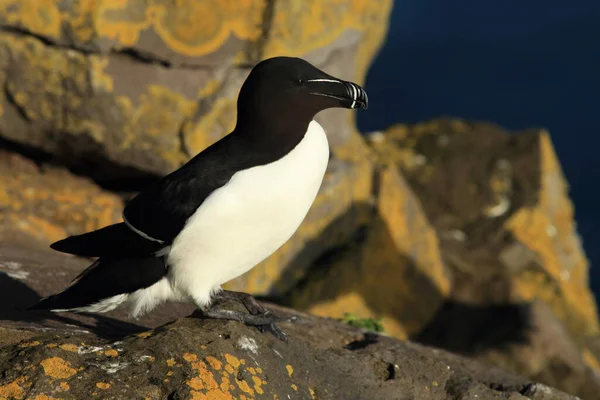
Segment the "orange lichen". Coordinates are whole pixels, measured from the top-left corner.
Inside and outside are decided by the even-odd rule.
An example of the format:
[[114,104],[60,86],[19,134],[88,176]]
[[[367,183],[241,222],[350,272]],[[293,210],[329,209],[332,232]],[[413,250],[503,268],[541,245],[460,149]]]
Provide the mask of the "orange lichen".
[[236,357],[230,354],[226,353],[224,356],[228,364],[230,364],[232,367],[237,368],[241,365],[241,361]]
[[587,348],[583,350],[582,355],[583,360],[586,365],[593,369],[596,373],[600,373],[600,362],[596,356],[588,349]]
[[204,385],[203,381],[198,377],[194,377],[192,378],[186,382],[188,386],[195,390],[201,390],[205,388]]
[[[121,46],[132,47],[137,43],[143,30],[153,30],[163,41],[167,47],[173,51],[184,55],[197,57],[212,53],[221,47],[232,36],[245,40],[255,40],[260,34],[260,21],[265,2],[258,2],[225,0],[227,1],[189,2],[177,2],[168,4],[154,3],[146,4],[142,2],[129,1],[108,3],[103,1],[99,9],[96,23],[98,35],[117,40]],[[199,15],[203,17],[204,24],[194,23]]]
[[262,388],[260,387],[262,386],[264,382],[260,377],[254,376],[253,375],[252,379],[254,383],[254,390],[259,394],[263,394],[264,392]]
[[58,398],[52,397],[45,394],[39,394],[34,397],[34,400],[61,400]]
[[40,364],[43,368],[46,375],[53,378],[58,379],[65,379],[70,377],[76,374],[77,370],[71,367],[68,362],[59,357],[52,357],[41,361]]
[[19,0],[17,1],[4,1],[0,3],[0,11],[8,24],[20,25],[28,31],[35,32],[43,36],[54,38],[60,37],[61,31],[61,16],[58,4],[51,2],[41,2],[37,0]]
[[[429,222],[419,201],[395,166],[391,165],[379,171],[380,187],[377,206],[379,211],[371,225],[366,239],[355,246],[350,247],[329,261],[328,268],[313,278],[300,290],[291,295],[293,306],[318,315],[342,318],[347,311],[365,318],[382,318],[385,331],[391,335],[403,339],[420,330],[438,310],[450,290],[450,283],[435,230]],[[419,298],[429,298],[424,304]]]
[[117,357],[118,355],[118,351],[114,349],[107,349],[109,350],[105,350],[104,354],[109,357]]
[[222,363],[214,357],[210,356],[209,356],[205,358],[206,360],[212,368],[216,370],[220,370],[222,367]]
[[286,369],[288,373],[289,377],[292,377],[293,371],[293,367],[291,365],[287,364],[286,367]]
[[109,389],[112,386],[108,383],[102,382],[97,382],[96,385],[96,387],[100,389],[105,390]]
[[236,378],[236,383],[239,388],[242,392],[246,393],[252,396],[254,395],[254,391],[248,384],[245,380],[237,380]]
[[19,347],[23,348],[32,347],[40,345],[40,342],[36,340],[37,341],[27,342],[19,344]]
[[565,324],[569,330],[577,335],[595,335],[599,330],[597,309],[592,294],[588,287],[588,264],[579,238],[576,233],[573,206],[567,195],[568,188],[547,132],[542,132],[539,142],[541,184],[539,202],[536,206],[519,209],[506,223],[507,229],[511,231],[517,240],[537,254],[544,271],[521,271],[515,281],[515,292],[521,298],[528,301],[538,297],[551,306],[554,312]]
[[62,383],[61,381],[59,385],[60,387],[63,391],[67,391],[70,390],[70,385],[66,382],[63,381]]
[[58,346],[60,349],[71,352],[78,352],[78,346],[73,344],[68,343],[66,344],[62,344]]
[[0,398],[11,399],[25,399],[26,393],[22,386],[29,378],[24,376],[16,379],[9,383],[0,386]]
[[295,391],[299,390],[298,389],[297,385],[293,384],[291,384],[291,388]]
[[172,359],[167,359],[166,362],[169,367],[172,367],[176,365],[176,361],[175,360],[171,358]]

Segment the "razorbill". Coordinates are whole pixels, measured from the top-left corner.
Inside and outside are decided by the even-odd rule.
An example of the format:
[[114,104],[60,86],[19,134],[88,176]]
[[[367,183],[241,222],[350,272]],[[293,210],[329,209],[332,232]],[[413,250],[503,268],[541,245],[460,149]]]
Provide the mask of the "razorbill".
[[[270,331],[282,339],[285,335],[275,324],[279,319],[265,310],[249,294],[222,290],[220,285],[246,272],[280,248],[298,228],[315,199],[325,173],[329,155],[328,141],[323,129],[313,118],[319,111],[335,107],[367,109],[367,94],[359,85],[330,76],[301,58],[275,57],[261,62],[253,68],[240,90],[237,102],[237,123],[232,132],[197,155],[179,169],[152,184],[129,202],[123,212],[123,221],[85,234],[70,237],[51,244],[53,250],[88,257],[97,257],[96,261],[76,277],[64,291],[45,298],[31,308],[55,311],[106,312],[126,303],[133,318],[145,314],[164,301],[192,301],[206,317],[238,320]],[[250,313],[244,313],[212,307],[224,298],[233,298],[242,302]]]

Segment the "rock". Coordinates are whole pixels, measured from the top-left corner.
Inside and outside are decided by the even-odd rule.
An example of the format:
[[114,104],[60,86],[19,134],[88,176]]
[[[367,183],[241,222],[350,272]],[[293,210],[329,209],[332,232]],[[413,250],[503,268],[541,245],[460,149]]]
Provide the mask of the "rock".
[[[513,135],[494,125],[442,119],[410,126],[400,125],[391,128],[382,136],[373,136],[371,143],[382,163],[397,166],[406,177],[410,187],[421,201],[425,214],[438,233],[442,255],[452,276],[452,287],[446,304],[429,324],[438,334],[432,336],[425,331],[421,335],[427,343],[459,351],[517,371],[555,386],[578,393],[600,393],[596,374],[600,372],[598,361],[585,345],[587,339],[598,334],[597,309],[588,285],[588,264],[574,225],[573,208],[567,194],[567,187],[547,132],[535,130]],[[547,305],[551,311],[541,311],[535,306],[530,317],[521,321],[536,326],[534,333],[524,334],[522,347],[518,347],[519,337],[511,337],[503,345],[495,326],[511,326],[497,310],[502,309],[514,318],[520,316],[519,305],[539,302]],[[487,344],[482,330],[497,340]],[[457,349],[447,343],[464,342],[463,348]],[[561,349],[560,355],[544,346]],[[493,321],[481,314],[496,315]],[[520,331],[513,327],[513,335]]]
[[595,399],[600,391],[600,376],[588,364],[585,354],[577,345],[547,304],[537,300],[532,303],[528,303],[482,307],[457,303],[445,304],[433,320],[413,339],[421,343],[432,345],[479,360],[553,386],[586,399]]
[[[377,179],[379,187],[375,208],[367,204],[355,204],[353,212],[362,209],[364,215],[368,209],[371,216],[370,221],[344,247],[332,249],[316,263],[301,282],[281,300],[297,309],[308,311],[317,315],[341,318],[347,312],[354,313],[362,317],[382,318],[386,332],[396,337],[403,338],[420,331],[439,310],[450,290],[450,280],[443,262],[435,231],[425,216],[420,203],[395,167],[378,170]],[[328,231],[324,231],[323,241],[327,241]]]
[[567,194],[567,187],[547,132],[535,131],[511,135],[494,125],[481,123],[469,123],[458,120],[439,120],[410,127],[400,125],[387,131],[385,141],[374,145],[383,159],[399,166],[422,202],[426,214],[439,233],[441,246],[454,276],[453,298],[464,303],[487,304],[515,303],[539,298],[548,304],[574,337],[580,338],[598,333],[597,309],[588,286],[588,264],[574,225],[573,208]]
[[0,378],[0,397],[9,399],[28,398],[32,399],[101,397],[119,399],[143,398],[200,399],[301,398],[326,399],[472,399],[576,399],[559,391],[446,352],[362,331],[329,319],[319,318],[276,307],[273,312],[283,315],[296,314],[300,319],[294,324],[283,324],[290,337],[286,343],[236,322],[185,318],[153,330],[106,341],[86,332],[59,329],[42,331],[27,329],[25,338],[0,347],[0,367],[4,372]]
[[119,221],[123,202],[119,196],[102,190],[88,179],[72,175],[64,169],[50,166],[38,166],[30,160],[15,153],[0,150],[0,240],[7,240],[13,235],[21,233],[46,244],[65,237],[65,236],[99,228],[115,222]]
[[[85,168],[87,173],[106,179],[143,173],[166,174],[230,131],[235,122],[237,92],[251,65],[264,58],[279,55],[301,56],[342,78],[363,81],[369,63],[381,44],[386,31],[392,0],[303,1],[189,2],[98,2],[87,0],[43,3],[8,0],[0,4],[0,84],[4,88],[0,93],[0,136],[14,142],[45,151],[70,166]],[[318,118],[328,129],[334,147],[344,145],[355,133],[348,111],[331,111]]]

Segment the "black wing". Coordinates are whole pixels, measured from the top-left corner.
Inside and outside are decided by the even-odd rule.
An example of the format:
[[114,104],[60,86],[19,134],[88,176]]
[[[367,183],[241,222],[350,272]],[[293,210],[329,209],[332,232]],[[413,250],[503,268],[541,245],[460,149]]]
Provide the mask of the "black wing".
[[136,233],[123,223],[118,223],[94,231],[79,235],[72,236],[56,242],[50,245],[51,248],[58,251],[85,257],[128,257],[138,255],[149,255],[157,252],[166,245],[155,241],[149,240]]

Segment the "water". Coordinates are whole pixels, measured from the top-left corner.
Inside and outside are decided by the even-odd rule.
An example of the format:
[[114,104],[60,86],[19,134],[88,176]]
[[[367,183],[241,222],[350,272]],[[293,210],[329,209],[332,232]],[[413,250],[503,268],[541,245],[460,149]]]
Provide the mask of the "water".
[[396,122],[417,122],[443,115],[494,121],[510,129],[544,127],[550,130],[555,147],[571,187],[571,195],[575,203],[578,228],[591,264],[591,284],[598,300],[600,296],[600,215],[598,199],[600,176],[600,0],[498,0],[492,1],[470,0],[396,0],[391,18],[391,25],[386,43],[371,69],[366,82],[370,103],[369,113],[359,113],[358,127],[363,131],[381,130]]

